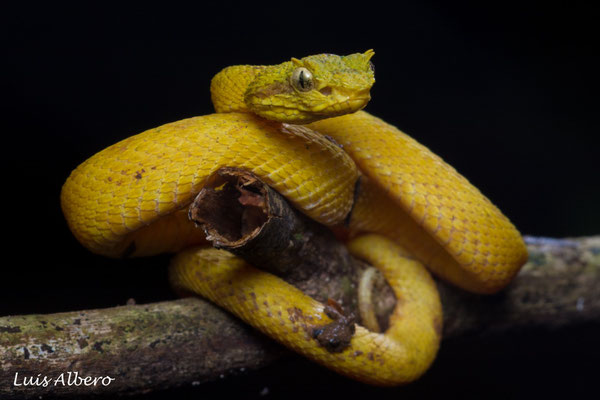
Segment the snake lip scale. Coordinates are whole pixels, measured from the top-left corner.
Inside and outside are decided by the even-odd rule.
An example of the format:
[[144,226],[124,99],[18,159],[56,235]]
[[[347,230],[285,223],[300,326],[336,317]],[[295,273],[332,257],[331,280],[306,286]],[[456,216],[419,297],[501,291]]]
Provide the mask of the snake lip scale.
[[[433,362],[440,343],[442,314],[439,296],[430,273],[468,291],[485,294],[498,292],[510,282],[527,259],[526,247],[517,229],[493,204],[454,169],[427,148],[393,126],[364,111],[374,79],[373,50],[342,56],[321,53],[271,66],[240,65],[225,68],[211,80],[211,95],[216,113],[166,124],[120,141],[86,160],[71,173],[61,191],[61,207],[71,231],[84,246],[96,253],[112,257],[153,255],[164,252],[177,252],[169,270],[173,286],[196,293],[216,303],[284,345],[341,374],[373,385],[390,386],[404,384],[419,378]],[[381,270],[398,300],[386,332],[377,333],[350,322],[351,341],[332,352],[322,345],[310,327],[333,324],[331,310],[274,276],[260,270],[222,250],[207,248],[203,233],[188,219],[187,208],[209,179],[221,167],[233,167],[249,171],[287,198],[292,205],[321,224],[347,231],[349,252]]]

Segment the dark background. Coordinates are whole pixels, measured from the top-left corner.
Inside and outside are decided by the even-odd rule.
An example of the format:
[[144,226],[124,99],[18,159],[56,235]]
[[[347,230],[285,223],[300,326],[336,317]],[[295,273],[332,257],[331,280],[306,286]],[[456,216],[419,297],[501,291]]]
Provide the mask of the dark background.
[[[165,279],[168,256],[130,261],[109,260],[90,254],[74,240],[62,218],[59,203],[59,189],[71,170],[92,154],[125,137],[168,122],[212,112],[208,87],[212,75],[231,64],[270,64],[321,52],[344,54],[375,48],[376,84],[367,110],[409,133],[453,165],[498,205],[524,234],[561,237],[600,233],[597,100],[598,48],[595,29],[598,15],[572,1],[561,5],[524,1],[514,5],[504,2],[412,2],[383,6],[372,3],[328,5],[304,1],[272,7],[258,3],[209,5],[198,2],[193,8],[81,8],[25,5],[20,9],[3,9],[2,38],[3,151],[0,157],[5,258],[1,278],[0,315],[65,311],[122,304],[132,297],[140,303],[173,298]],[[504,397],[521,398],[561,395],[590,397],[597,389],[600,354],[597,341],[599,324],[547,332],[527,332],[517,335],[481,339],[477,336],[445,342],[436,363],[422,380],[408,387],[391,390],[373,389],[338,377],[297,357],[271,368],[199,387],[155,394],[201,398],[240,394],[253,399],[266,387],[271,398],[285,394],[300,397],[329,395],[398,396]]]

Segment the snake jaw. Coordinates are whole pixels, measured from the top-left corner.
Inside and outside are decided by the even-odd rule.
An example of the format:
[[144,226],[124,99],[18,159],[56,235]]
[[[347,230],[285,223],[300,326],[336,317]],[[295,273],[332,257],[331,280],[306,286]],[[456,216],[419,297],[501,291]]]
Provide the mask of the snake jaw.
[[363,88],[339,88],[323,85],[319,85],[309,93],[295,94],[290,94],[286,88],[276,95],[260,97],[255,95],[246,97],[247,101],[251,103],[250,110],[264,118],[292,124],[306,124],[327,118],[353,113],[362,109],[368,104],[371,99],[370,91],[371,87]]
[[289,99],[285,101],[275,96],[263,99],[259,102],[255,101],[251,108],[253,112],[267,119],[294,124],[305,124],[332,117],[353,113],[360,110],[366,106],[371,98],[368,89],[354,92],[332,89],[329,94],[324,94],[315,89],[309,96],[300,97],[293,100]]
[[366,95],[353,95],[351,96],[339,94],[326,101],[310,104],[295,103],[292,107],[279,103],[274,102],[259,106],[255,105],[252,111],[262,117],[268,119],[291,124],[306,124],[325,119],[352,113],[356,112],[364,108],[368,103],[371,96],[367,93]]

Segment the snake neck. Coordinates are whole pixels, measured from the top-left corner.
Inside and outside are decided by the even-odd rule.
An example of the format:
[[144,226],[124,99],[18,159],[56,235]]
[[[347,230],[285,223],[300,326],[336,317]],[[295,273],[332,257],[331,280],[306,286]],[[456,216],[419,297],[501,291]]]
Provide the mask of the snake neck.
[[264,66],[239,65],[226,68],[214,76],[211,82],[211,97],[216,113],[237,112],[251,112],[244,101],[244,95],[249,85],[256,77],[261,72],[268,67]]

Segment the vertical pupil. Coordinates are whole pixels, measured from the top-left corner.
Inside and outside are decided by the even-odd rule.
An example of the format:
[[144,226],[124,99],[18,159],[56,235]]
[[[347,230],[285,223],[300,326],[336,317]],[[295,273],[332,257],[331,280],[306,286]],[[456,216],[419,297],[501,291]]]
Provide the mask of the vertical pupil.
[[305,73],[304,71],[300,71],[299,77],[299,81],[300,85],[303,89],[305,89],[307,84]]

